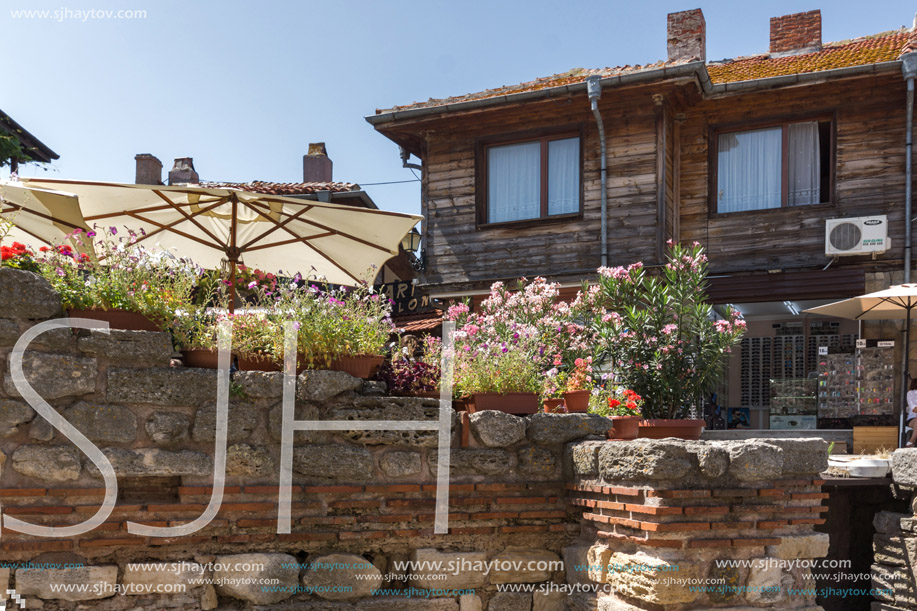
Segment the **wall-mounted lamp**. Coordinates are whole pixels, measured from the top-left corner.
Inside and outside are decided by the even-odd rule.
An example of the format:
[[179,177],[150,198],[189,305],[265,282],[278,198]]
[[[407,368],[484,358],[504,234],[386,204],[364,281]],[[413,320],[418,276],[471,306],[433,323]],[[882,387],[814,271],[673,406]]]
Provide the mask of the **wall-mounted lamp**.
[[408,254],[412,268],[418,271],[423,271],[426,265],[425,250],[421,247],[423,242],[422,236],[415,227],[402,238],[401,246]]

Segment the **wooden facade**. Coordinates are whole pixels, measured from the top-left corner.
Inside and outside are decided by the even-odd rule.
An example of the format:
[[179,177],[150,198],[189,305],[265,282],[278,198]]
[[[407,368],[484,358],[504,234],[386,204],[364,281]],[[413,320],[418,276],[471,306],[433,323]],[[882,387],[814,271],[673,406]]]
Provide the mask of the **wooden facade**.
[[[905,84],[896,65],[881,72],[772,89],[750,89],[734,93],[704,92],[695,78],[663,79],[649,84],[604,88],[599,105],[605,126],[608,162],[607,192],[609,265],[625,265],[639,260],[648,265],[659,264],[666,240],[697,241],[706,246],[713,274],[726,275],[807,272],[822,269],[830,260],[823,254],[826,218],[888,214],[892,250],[877,257],[843,257],[831,268],[861,278],[863,271],[901,268],[905,179]],[[453,111],[377,124],[376,129],[422,158],[427,269],[422,280],[435,295],[479,291],[494,281],[539,275],[570,282],[590,276],[600,264],[600,150],[596,126],[584,92],[523,103]],[[823,116],[831,120],[831,195],[827,203],[723,214],[716,211],[712,148],[716,129]],[[493,138],[512,138],[560,127],[582,132],[582,213],[571,217],[496,225],[481,224],[481,143]]]

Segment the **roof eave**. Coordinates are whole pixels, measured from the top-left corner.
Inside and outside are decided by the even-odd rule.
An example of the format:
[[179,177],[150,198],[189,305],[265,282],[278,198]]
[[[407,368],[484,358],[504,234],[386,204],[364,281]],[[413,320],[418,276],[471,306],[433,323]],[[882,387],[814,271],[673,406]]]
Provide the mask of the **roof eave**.
[[713,84],[711,93],[716,94],[734,93],[812,83],[812,82],[895,71],[900,71],[901,60],[890,61],[811,72],[760,78],[741,81]]
[[[375,127],[390,123],[452,113],[549,98],[586,91],[586,82],[583,82],[531,91],[527,91],[460,102],[395,111],[366,116],[366,121]],[[706,92],[710,92],[711,82],[704,62],[698,61],[678,65],[618,75],[600,79],[603,87],[624,86],[672,78],[695,76],[701,88]]]
[[48,163],[54,160],[59,159],[59,155],[20,125],[7,114],[0,110],[0,129],[6,132],[17,139],[23,145],[27,148],[33,160],[44,163]]

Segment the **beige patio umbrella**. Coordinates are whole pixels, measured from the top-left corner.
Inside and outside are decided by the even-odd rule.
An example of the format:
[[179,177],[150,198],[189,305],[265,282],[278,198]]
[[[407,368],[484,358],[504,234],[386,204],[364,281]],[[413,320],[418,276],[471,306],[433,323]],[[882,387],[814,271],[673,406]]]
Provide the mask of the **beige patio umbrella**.
[[77,196],[86,224],[104,227],[127,228],[137,233],[137,242],[172,250],[181,256],[190,258],[205,268],[220,269],[224,262],[230,263],[234,274],[236,263],[273,272],[299,272],[306,276],[319,277],[332,284],[350,285],[372,280],[375,273],[386,261],[397,254],[400,241],[422,217],[418,216],[223,188],[121,184],[58,179],[22,178],[29,188],[59,190]]
[[902,284],[868,294],[805,310],[808,313],[832,316],[857,320],[906,320],[903,353],[902,374],[900,400],[901,404],[901,412],[899,420],[899,446],[901,445],[904,431],[907,388],[910,377],[909,370],[908,348],[910,343],[910,323],[913,311],[917,305],[917,284]]
[[[18,181],[0,181],[0,217],[13,223],[16,227],[7,239],[22,241],[38,240],[42,244],[56,245],[63,242],[77,229],[87,232],[89,227],[84,220],[77,198],[74,194],[53,189],[33,188]],[[86,252],[89,245],[77,240],[76,247],[80,250]]]

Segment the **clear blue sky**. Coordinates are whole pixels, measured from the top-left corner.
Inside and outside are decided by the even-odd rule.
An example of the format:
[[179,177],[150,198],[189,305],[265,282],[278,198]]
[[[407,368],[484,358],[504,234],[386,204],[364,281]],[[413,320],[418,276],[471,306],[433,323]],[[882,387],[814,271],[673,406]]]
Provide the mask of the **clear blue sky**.
[[[0,12],[0,53],[5,67],[0,107],[62,156],[45,172],[36,165],[25,166],[20,174],[132,182],[136,152],[158,155],[167,171],[175,157],[192,156],[202,180],[295,182],[301,180],[301,159],[311,141],[324,141],[333,160],[335,179],[364,184],[413,179],[411,172],[401,168],[396,147],[362,119],[376,109],[520,82],[578,67],[598,67],[651,62],[665,58],[666,13],[698,7],[695,2],[623,2],[611,0],[442,1],[411,2],[329,0],[324,2],[150,0],[3,0]],[[866,3],[843,0],[822,3],[790,1],[763,3],[717,1],[701,3],[706,18],[708,60],[766,52],[770,17],[821,8],[824,41],[835,41],[912,25],[915,4],[898,0]],[[413,183],[365,187],[382,209],[419,212],[419,185]],[[146,10],[146,19],[73,19],[74,10]],[[12,9],[68,10],[65,20],[13,18]]]

